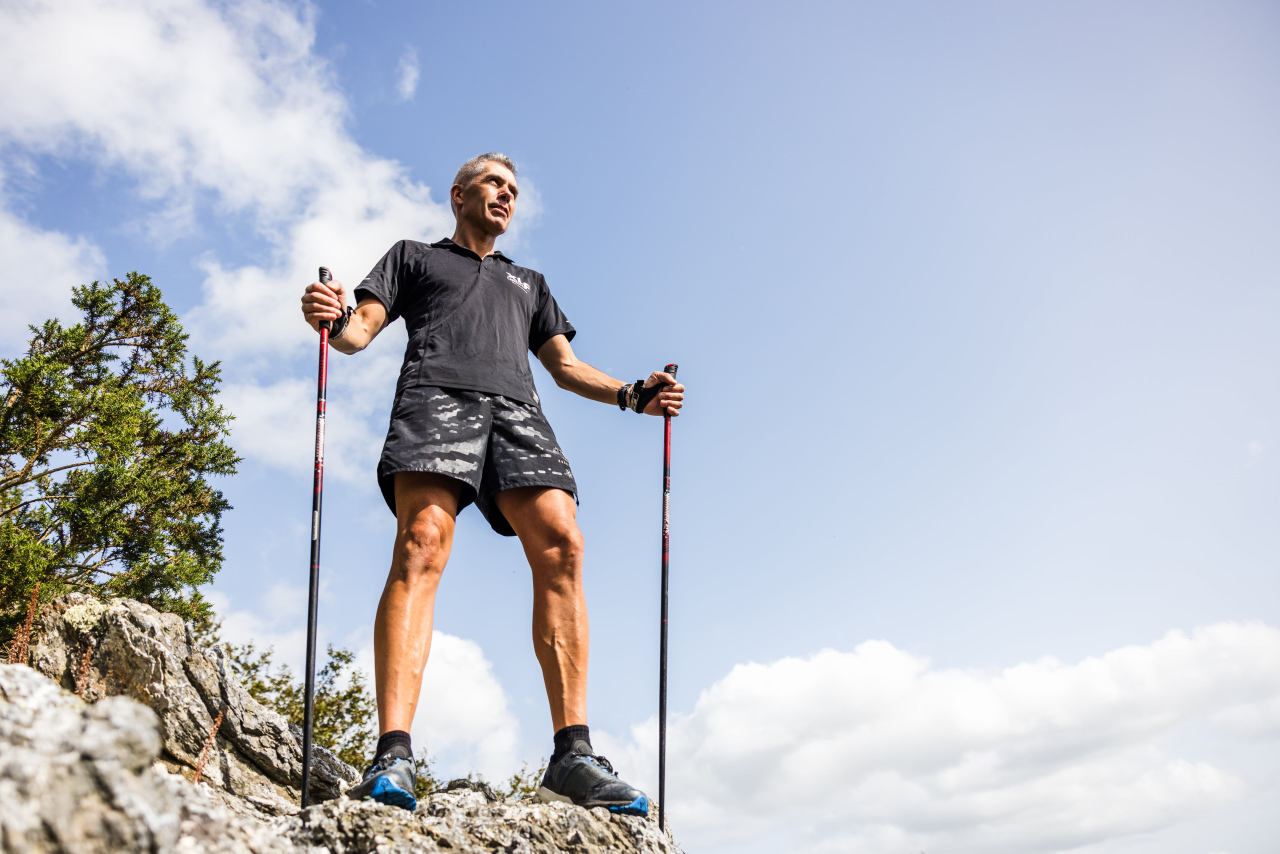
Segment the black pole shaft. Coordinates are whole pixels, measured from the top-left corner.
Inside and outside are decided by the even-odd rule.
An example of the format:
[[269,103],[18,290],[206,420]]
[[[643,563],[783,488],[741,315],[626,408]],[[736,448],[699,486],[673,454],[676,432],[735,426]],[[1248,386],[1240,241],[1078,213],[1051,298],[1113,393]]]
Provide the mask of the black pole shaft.
[[[331,321],[321,321],[319,325],[320,340],[314,468],[307,640],[306,650],[301,804],[302,808],[309,807],[315,685],[315,668],[320,554],[320,545],[326,404],[328,340]],[[324,267],[319,267],[319,281],[326,285],[331,279],[330,271]]]
[[[668,604],[669,548],[670,473],[671,451],[671,415],[664,411],[663,502],[662,519],[661,588],[660,661],[659,708],[659,831],[665,830],[666,799],[665,795],[666,769],[667,668],[668,652]],[[674,380],[678,368],[677,364],[669,364],[664,369]]]

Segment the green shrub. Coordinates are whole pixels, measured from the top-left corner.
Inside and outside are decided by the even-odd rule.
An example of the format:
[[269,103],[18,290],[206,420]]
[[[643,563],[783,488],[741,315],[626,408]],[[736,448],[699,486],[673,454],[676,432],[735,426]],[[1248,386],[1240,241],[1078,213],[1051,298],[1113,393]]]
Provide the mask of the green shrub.
[[100,598],[129,597],[197,621],[209,619],[209,607],[197,591],[222,565],[221,515],[231,507],[206,477],[233,474],[239,461],[226,439],[231,416],[216,403],[220,366],[193,357],[188,367],[185,332],[148,277],[135,272],[108,285],[97,282],[73,289],[72,302],[82,315],[78,323],[64,327],[56,318],[34,327],[25,356],[0,362],[0,640],[12,637],[38,584],[41,603],[76,589]]

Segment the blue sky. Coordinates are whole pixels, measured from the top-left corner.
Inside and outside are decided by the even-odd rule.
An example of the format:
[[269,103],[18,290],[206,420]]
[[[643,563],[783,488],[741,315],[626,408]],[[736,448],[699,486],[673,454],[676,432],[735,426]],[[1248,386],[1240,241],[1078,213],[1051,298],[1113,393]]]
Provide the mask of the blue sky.
[[[232,640],[255,639],[297,663],[303,644],[315,352],[296,300],[320,263],[354,284],[395,240],[448,235],[447,187],[459,163],[477,152],[500,149],[521,165],[522,194],[505,252],[543,273],[575,326],[578,355],[627,381],[676,360],[691,396],[674,430],[670,816],[690,851],[978,851],[1209,854],[1271,851],[1280,826],[1266,808],[1280,782],[1280,405],[1276,399],[1280,302],[1279,11],[1266,3],[850,4],[434,4],[67,0],[0,8],[0,257],[6,258],[4,355],[21,351],[25,323],[63,312],[70,285],[135,269],[151,274],[192,331],[194,353],[222,360],[242,472],[228,482],[227,563],[211,590]],[[593,637],[591,712],[596,741],[628,778],[653,787],[661,425],[560,393],[537,368],[545,406],[581,484]],[[465,511],[437,611],[438,636],[416,729],[446,773],[478,768],[495,777],[546,754],[550,725],[528,636],[529,582],[518,548]],[[333,359],[325,516],[323,638],[370,656],[370,625],[389,557],[393,524],[372,480],[404,337],[397,325],[361,356]]]

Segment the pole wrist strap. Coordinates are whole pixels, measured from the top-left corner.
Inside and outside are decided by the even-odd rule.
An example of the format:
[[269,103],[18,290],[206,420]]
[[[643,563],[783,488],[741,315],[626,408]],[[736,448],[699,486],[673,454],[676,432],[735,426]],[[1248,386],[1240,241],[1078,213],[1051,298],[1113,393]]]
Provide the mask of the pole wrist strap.
[[337,319],[331,322],[331,329],[329,339],[331,341],[341,338],[347,329],[352,315],[354,311],[353,307],[347,306],[344,313]]
[[637,380],[631,387],[627,402],[627,407],[638,414],[642,414],[648,405],[666,386],[660,383],[650,387],[644,387],[644,380]]

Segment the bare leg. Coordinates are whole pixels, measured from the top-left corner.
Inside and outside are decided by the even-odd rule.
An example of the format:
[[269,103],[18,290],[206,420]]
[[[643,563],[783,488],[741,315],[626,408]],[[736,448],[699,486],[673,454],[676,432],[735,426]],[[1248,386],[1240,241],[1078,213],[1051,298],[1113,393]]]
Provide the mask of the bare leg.
[[391,568],[380,601],[374,627],[375,674],[380,733],[396,730],[409,731],[413,719],[430,648],[436,590],[450,553],[460,488],[459,482],[438,474],[399,472],[395,477],[397,532]]
[[523,487],[500,492],[496,497],[498,505],[519,537],[532,571],[534,593],[533,614],[533,634],[534,650],[542,669],[554,730],[558,731],[567,725],[587,724],[587,683],[589,640],[588,618],[582,581],[583,539],[576,523],[576,507],[572,496],[559,488]]

